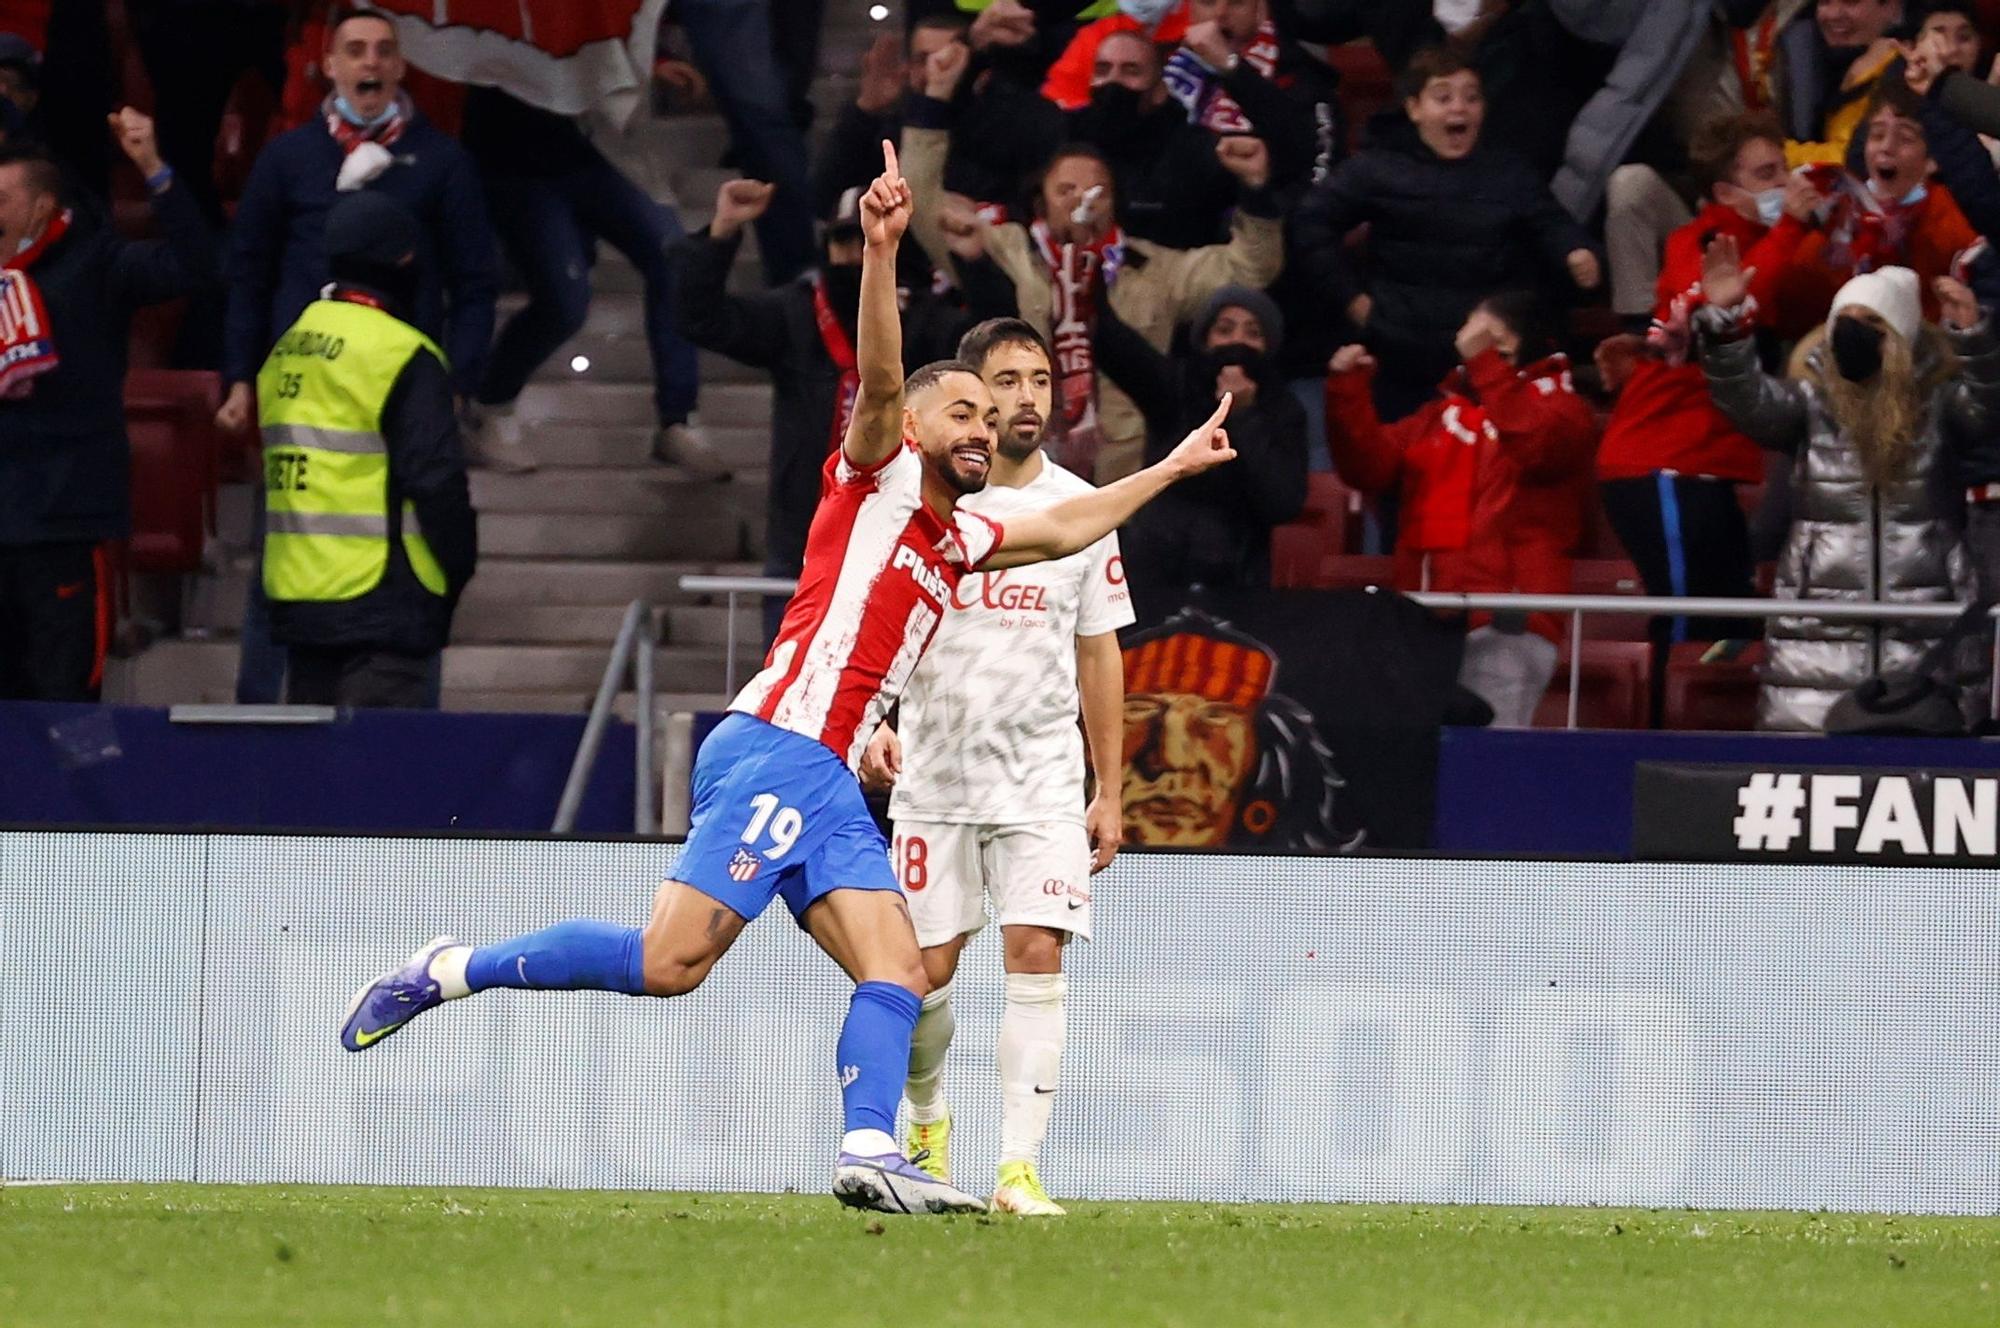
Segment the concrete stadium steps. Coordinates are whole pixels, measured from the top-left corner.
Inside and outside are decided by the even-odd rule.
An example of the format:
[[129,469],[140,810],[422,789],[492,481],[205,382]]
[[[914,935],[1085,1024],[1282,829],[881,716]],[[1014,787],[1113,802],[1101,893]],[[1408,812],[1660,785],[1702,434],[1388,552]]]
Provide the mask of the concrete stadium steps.
[[[685,608],[711,608],[721,614],[721,599],[690,594],[679,589],[679,577],[690,574],[761,576],[760,564],[725,560],[668,562],[519,559],[497,557],[484,560],[460,603],[458,621],[481,614],[489,624],[511,613],[533,610],[573,611],[595,609],[612,610],[611,628],[600,635],[585,635],[580,639],[601,640],[608,648],[622,610],[634,599],[643,599],[669,613],[670,628],[676,611]],[[248,555],[235,555],[199,580],[186,608],[188,627],[211,634],[236,634],[253,569]],[[498,629],[490,625],[481,629],[486,639],[494,639]],[[745,613],[756,614],[754,604]]]
[[706,514],[684,513],[671,520],[656,515],[592,514],[585,520],[568,513],[482,513],[478,524],[481,560],[496,558],[688,560],[719,552],[732,557],[748,557],[754,552],[744,516],[720,504]]
[[461,608],[484,601],[517,606],[555,606],[624,605],[637,598],[659,605],[676,605],[705,602],[678,589],[680,576],[692,573],[759,576],[758,564],[727,560],[701,562],[579,561],[495,558],[484,562],[462,601]]
[[[600,244],[592,272],[593,304],[583,329],[544,365],[522,394],[519,419],[542,469],[525,477],[475,471],[471,483],[483,530],[481,567],[460,606],[445,663],[444,702],[447,709],[574,712],[588,709],[626,604],[637,597],[658,606],[657,680],[662,711],[723,706],[723,646],[730,624],[724,603],[681,593],[677,580],[690,572],[759,575],[773,406],[765,375],[703,353],[697,427],[737,472],[729,484],[705,483],[649,459],[655,423],[639,273],[620,253]],[[252,563],[248,550],[253,495],[246,486],[223,490],[210,571],[192,579],[181,616],[187,638],[164,640],[134,659],[111,661],[106,698],[159,705],[233,699],[238,631]],[[720,183],[741,173],[719,163],[730,142],[722,118],[711,111],[655,117],[643,110],[623,132],[600,132],[597,145],[650,195],[674,206],[690,232],[708,223]],[[826,19],[814,98],[821,136],[854,96],[861,55],[879,32],[898,29],[866,18],[866,0],[835,0]],[[762,614],[753,600],[736,612],[739,684],[754,667]],[[762,272],[754,231],[747,234],[729,278],[733,289],[760,289]],[[503,317],[526,299],[516,291],[502,300]],[[577,354],[591,360],[584,375],[568,367]],[[619,714],[631,717],[633,697],[619,697]]]
[[[505,601],[467,600],[453,619],[453,642],[467,644],[578,644],[601,643],[608,649],[622,623],[624,605],[525,606]],[[661,644],[722,647],[727,643],[729,626],[726,604],[682,604],[659,609]],[[747,662],[756,651],[763,625],[758,608],[739,607],[735,622],[740,662]]]
[[[445,709],[564,713],[587,711],[599,685],[609,652],[609,641],[587,646],[453,645],[444,652],[442,698]],[[227,704],[234,700],[237,655],[235,642],[168,639],[132,659],[113,661],[106,674],[105,701],[160,705],[183,703]],[[660,646],[655,649],[656,711],[716,709],[726,704],[720,648]],[[630,691],[622,693],[618,711],[627,720],[636,712]],[[170,690],[174,696],[164,700],[158,693]]]
[[596,424],[576,421],[524,419],[524,437],[542,468],[526,478],[531,483],[569,471],[605,468],[635,470],[643,467],[707,493],[719,495],[740,486],[755,492],[754,502],[745,499],[740,505],[759,514],[768,482],[769,426],[717,425],[711,421],[721,417],[704,408],[693,421],[705,439],[736,469],[732,481],[719,485],[693,481],[685,472],[653,462],[649,456],[655,431],[650,424]]
[[[555,381],[531,381],[518,398],[517,411],[530,442],[541,445],[537,433],[548,426],[625,426],[650,430],[658,423],[650,383],[579,380],[573,377]],[[704,381],[698,418],[706,425],[718,424],[762,430],[767,444],[772,414],[771,391],[768,382]]]
[[[452,711],[502,713],[587,713],[595,697],[594,690],[586,692],[447,689],[442,694],[443,709]],[[730,698],[721,692],[656,693],[656,717],[679,712],[717,711],[725,708]],[[636,695],[630,691],[619,693],[614,700],[613,715],[630,723],[637,712]]]
[[[695,482],[677,468],[650,463],[643,465],[611,464],[593,465],[547,464],[532,474],[518,475],[476,470],[471,476],[473,503],[483,517],[509,513],[646,515],[672,521],[715,509],[719,504],[761,517],[766,485],[761,469],[747,469],[723,486]],[[642,445],[649,444],[649,436],[618,441]]]
[[[651,385],[652,367],[646,336],[644,298],[634,291],[595,290],[583,328],[537,369],[536,382],[613,382]],[[700,380],[703,384],[728,382],[761,384],[769,382],[766,374],[722,356],[698,351]],[[525,294],[509,294],[498,303],[500,324],[528,303]],[[589,359],[589,369],[581,374],[570,366],[579,354]]]

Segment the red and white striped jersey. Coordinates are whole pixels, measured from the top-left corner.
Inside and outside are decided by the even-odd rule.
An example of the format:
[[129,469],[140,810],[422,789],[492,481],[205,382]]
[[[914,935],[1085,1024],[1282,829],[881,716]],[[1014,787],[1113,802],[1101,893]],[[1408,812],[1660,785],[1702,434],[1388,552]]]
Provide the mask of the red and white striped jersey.
[[909,441],[870,471],[855,468],[837,448],[823,471],[821,500],[810,526],[800,581],[763,668],[734,699],[731,708],[819,741],[854,768],[885,714],[899,696],[935,632],[955,584],[996,550],[1005,533],[998,523],[960,509],[945,523],[923,502],[924,463]]

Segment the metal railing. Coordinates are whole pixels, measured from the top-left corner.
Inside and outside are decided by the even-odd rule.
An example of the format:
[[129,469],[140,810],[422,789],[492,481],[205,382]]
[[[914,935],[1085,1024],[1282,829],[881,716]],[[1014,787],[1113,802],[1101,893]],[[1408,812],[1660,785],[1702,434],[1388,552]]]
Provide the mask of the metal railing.
[[[1587,594],[1551,595],[1499,593],[1397,592],[1421,606],[1446,610],[1562,614],[1570,619],[1570,650],[1566,728],[1577,728],[1581,690],[1582,624],[1586,615],[1743,618],[1810,617],[1826,622],[1947,621],[1957,618],[1968,606],[1954,603],[1900,604],[1865,602]],[[733,695],[735,688],[735,615],[739,595],[790,595],[797,583],[786,578],[684,575],[679,588],[690,593],[726,595],[729,614],[726,690]],[[2000,716],[2000,606],[1994,610],[1994,671],[1989,688],[1989,710]],[[1392,588],[1368,585],[1367,591]]]
[[656,795],[653,728],[655,689],[651,605],[635,599],[627,607],[563,789],[552,827],[554,833],[572,833],[590,774],[594,767],[617,695],[630,668],[636,700],[636,757],[633,834],[658,833],[660,804]]

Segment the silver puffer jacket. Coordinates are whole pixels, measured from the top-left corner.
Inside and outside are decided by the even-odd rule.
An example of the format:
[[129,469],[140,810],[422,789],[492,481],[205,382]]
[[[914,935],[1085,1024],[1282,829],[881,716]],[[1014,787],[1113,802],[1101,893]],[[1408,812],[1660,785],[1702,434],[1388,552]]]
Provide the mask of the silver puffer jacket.
[[[1808,600],[1924,603],[1964,601],[1972,591],[1970,571],[1950,518],[1954,512],[1945,436],[1981,437],[2000,427],[2000,349],[1985,322],[1964,333],[1926,327],[1916,350],[1916,375],[1930,400],[1903,477],[1883,486],[1868,481],[1858,450],[1832,420],[1819,383],[1831,357],[1819,332],[1802,342],[1786,379],[1764,373],[1753,341],[1737,336],[1730,312],[1706,308],[1697,315],[1703,364],[1717,408],[1760,446],[1792,455],[1792,522],[1776,570],[1776,597]],[[1757,724],[1765,730],[1821,731],[1827,710],[1838,697],[1874,674],[1910,668],[1948,624],[1940,621],[1897,623],[1827,623],[1806,615],[1770,618]]]

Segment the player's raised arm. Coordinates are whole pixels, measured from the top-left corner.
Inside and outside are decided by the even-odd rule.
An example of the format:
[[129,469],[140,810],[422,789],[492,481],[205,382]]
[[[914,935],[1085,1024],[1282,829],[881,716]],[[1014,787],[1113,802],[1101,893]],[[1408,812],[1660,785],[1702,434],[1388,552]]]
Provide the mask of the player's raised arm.
[[848,462],[863,470],[874,468],[903,444],[903,363],[896,267],[897,248],[913,212],[910,191],[901,174],[894,145],[883,141],[885,169],[862,196],[859,207],[864,239],[856,349],[859,389],[843,447]]
[[982,569],[1012,567],[1058,558],[1080,551],[1123,524],[1145,504],[1175,482],[1232,460],[1236,455],[1222,426],[1231,405],[1231,394],[1225,393],[1212,416],[1191,432],[1161,461],[1114,483],[1035,512],[1009,517],[1004,524],[1005,537],[993,554],[981,565]]

